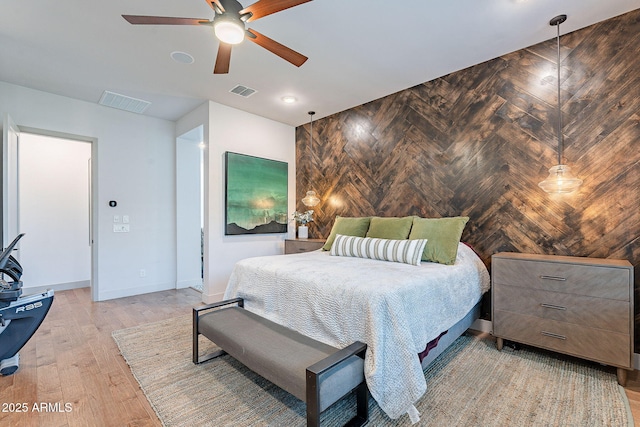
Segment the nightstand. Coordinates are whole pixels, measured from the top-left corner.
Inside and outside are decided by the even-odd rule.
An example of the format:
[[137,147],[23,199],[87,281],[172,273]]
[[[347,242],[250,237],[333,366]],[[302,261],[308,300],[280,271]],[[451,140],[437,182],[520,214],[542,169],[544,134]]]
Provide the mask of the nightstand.
[[497,346],[500,351],[506,339],[590,360],[617,367],[618,382],[623,386],[626,380],[627,370],[633,370],[633,312],[633,267],[628,261],[607,259],[510,253],[499,253],[492,256],[492,311],[493,335],[497,337]]
[[290,254],[307,252],[312,251],[319,249],[323,247],[326,239],[285,239],[285,254]]

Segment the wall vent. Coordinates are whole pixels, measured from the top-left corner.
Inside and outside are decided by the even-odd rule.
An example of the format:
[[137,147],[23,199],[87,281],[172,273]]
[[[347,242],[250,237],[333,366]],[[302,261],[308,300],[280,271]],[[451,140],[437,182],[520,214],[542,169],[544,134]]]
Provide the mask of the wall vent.
[[256,90],[242,85],[237,85],[237,86],[233,88],[230,92],[246,98],[252,95],[257,92]]
[[140,114],[144,112],[151,103],[143,100],[134,98],[108,91],[104,91],[99,101],[99,104],[110,107],[123,110]]

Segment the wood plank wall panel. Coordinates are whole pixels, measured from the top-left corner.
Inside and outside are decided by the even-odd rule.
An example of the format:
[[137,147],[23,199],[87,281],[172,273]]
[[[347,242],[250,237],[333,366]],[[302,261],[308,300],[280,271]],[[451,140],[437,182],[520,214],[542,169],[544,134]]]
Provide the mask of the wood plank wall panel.
[[307,190],[314,189],[322,199],[310,228],[311,237],[328,237],[335,216],[394,216],[415,215],[430,217],[465,215],[471,217],[462,238],[474,246],[488,266],[492,253],[503,251],[629,259],[635,265],[636,307],[640,307],[638,267],[640,263],[640,9],[561,37],[564,159],[584,182],[577,195],[547,195],[536,185],[548,175],[547,169],[557,163],[556,38],[313,122],[313,143],[309,137],[309,123],[296,129],[297,169],[297,199],[301,200]]

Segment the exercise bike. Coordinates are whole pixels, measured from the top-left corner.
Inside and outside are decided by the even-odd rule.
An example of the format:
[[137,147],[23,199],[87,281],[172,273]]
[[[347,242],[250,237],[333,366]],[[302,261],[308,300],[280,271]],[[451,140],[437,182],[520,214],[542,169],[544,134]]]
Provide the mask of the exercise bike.
[[10,375],[16,372],[19,366],[19,351],[33,335],[45,318],[51,306],[54,296],[54,290],[49,290],[44,293],[22,296],[22,288],[23,284],[20,280],[23,271],[21,265],[11,254],[18,241],[24,236],[23,232],[17,236],[9,246],[0,253],[0,272],[1,276],[0,283],[0,375]]

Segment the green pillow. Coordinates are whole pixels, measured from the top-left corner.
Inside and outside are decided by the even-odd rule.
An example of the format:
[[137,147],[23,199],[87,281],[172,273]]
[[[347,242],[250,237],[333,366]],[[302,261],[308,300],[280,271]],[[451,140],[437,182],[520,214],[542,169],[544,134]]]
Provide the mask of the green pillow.
[[400,218],[396,217],[388,217],[384,218],[380,217],[372,217],[366,237],[399,240],[408,239],[413,222],[414,217],[409,216]]
[[458,245],[465,226],[470,217],[430,218],[424,218],[414,217],[413,225],[408,239],[426,239],[428,240],[421,260],[435,262],[448,265],[454,264],[457,255]]
[[322,249],[326,251],[330,250],[337,234],[348,236],[365,237],[366,234],[369,227],[371,217],[344,217],[336,216],[334,223],[329,236],[326,241]]

